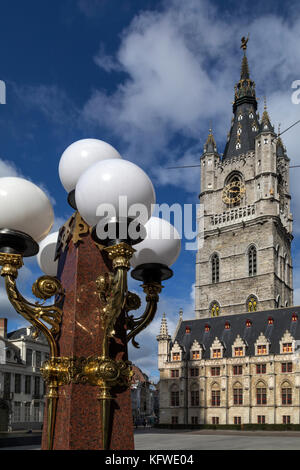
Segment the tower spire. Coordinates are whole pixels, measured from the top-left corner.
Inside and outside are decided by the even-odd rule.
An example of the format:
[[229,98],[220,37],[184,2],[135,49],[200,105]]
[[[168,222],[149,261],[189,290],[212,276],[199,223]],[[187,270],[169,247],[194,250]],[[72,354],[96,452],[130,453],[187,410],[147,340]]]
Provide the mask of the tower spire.
[[269,115],[267,108],[267,104],[266,95],[264,98],[264,111],[262,116],[261,125],[261,132],[266,131],[270,131],[274,133],[274,128],[271,123]]
[[224,151],[223,160],[239,156],[255,149],[255,138],[259,130],[260,126],[257,114],[257,104],[255,86],[255,82],[250,78],[250,74],[248,60],[246,53],[249,39],[249,34],[248,37],[242,37],[240,46],[243,51],[240,76],[240,80],[235,86],[235,98],[233,104],[233,111],[234,115],[226,146]]
[[247,38],[243,37],[241,40],[241,48],[243,49],[244,53],[243,60],[242,58],[241,75],[241,80],[246,80],[250,78],[250,75],[248,61],[246,54],[247,46],[249,39],[249,33]]
[[212,127],[211,125],[209,131],[209,133],[206,142],[204,146],[204,153],[217,153],[217,147],[215,139],[213,134]]
[[168,328],[167,321],[165,313],[163,313],[162,319],[161,321],[160,332],[158,336],[157,335],[157,340],[162,340],[171,338],[170,337],[168,332]]

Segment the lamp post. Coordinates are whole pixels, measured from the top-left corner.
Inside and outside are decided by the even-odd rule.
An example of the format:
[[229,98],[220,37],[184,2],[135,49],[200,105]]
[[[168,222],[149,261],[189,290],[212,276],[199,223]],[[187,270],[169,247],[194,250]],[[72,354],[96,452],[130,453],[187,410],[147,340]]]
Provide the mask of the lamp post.
[[[60,230],[47,236],[53,223],[53,210],[47,197],[37,186],[20,178],[0,178],[0,258],[1,274],[5,279],[8,298],[18,313],[34,326],[36,334],[43,333],[49,343],[50,357],[42,366],[41,372],[48,385],[47,408],[45,415],[42,449],[134,449],[130,397],[131,364],[128,360],[127,344],[130,340],[135,347],[140,347],[134,338],[154,319],[163,282],[172,276],[170,265],[174,263],[180,252],[180,238],[175,229],[166,221],[151,216],[155,199],[155,192],[151,181],[141,168],[123,159],[117,151],[107,143],[94,139],[84,139],[69,146],[62,155],[59,166],[59,177],[68,194],[68,202],[76,211]],[[45,274],[33,284],[33,293],[45,302],[29,303],[18,291],[16,279],[24,257],[37,255],[39,265]],[[138,296],[128,291],[127,274],[132,267],[132,278],[141,281],[146,297],[145,313],[136,318],[128,312],[139,309],[141,302]],[[55,302],[49,306],[46,301],[55,295]]]

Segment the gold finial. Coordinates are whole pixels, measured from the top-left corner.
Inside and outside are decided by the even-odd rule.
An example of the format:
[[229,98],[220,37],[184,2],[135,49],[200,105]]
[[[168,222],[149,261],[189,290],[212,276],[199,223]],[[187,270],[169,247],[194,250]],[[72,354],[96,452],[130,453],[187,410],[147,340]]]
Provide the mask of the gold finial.
[[247,39],[246,37],[242,37],[241,41],[242,45],[241,43],[241,47],[245,52],[247,49],[247,44],[249,40],[249,33]]
[[278,138],[280,136],[281,132],[281,123],[279,123],[278,126]]
[[267,111],[267,99],[265,95],[264,98],[264,110]]

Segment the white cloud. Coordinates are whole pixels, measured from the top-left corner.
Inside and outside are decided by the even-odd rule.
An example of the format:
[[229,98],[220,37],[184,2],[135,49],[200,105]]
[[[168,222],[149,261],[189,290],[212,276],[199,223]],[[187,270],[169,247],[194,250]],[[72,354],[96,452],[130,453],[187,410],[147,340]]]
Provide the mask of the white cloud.
[[[300,17],[296,10],[289,19],[273,14],[263,14],[258,18],[243,20],[248,15],[241,15],[238,22],[221,15],[212,2],[191,0],[187,2],[173,0],[165,3],[160,11],[145,11],[136,16],[128,28],[123,32],[119,49],[115,57],[107,56],[101,45],[98,65],[110,72],[121,67],[127,76],[112,95],[96,89],[82,111],[86,119],[101,126],[106,126],[123,140],[125,157],[145,167],[156,185],[171,185],[181,188],[190,193],[198,193],[200,184],[200,169],[170,170],[166,167],[198,164],[211,121],[220,154],[230,125],[231,105],[234,84],[238,81],[242,53],[239,49],[239,39],[250,31],[250,40],[247,52],[251,75],[256,82],[260,114],[263,110],[262,96],[267,95],[269,112],[276,131],[280,122],[282,131],[299,119],[300,106],[292,103],[292,82],[300,78]],[[300,233],[300,200],[299,169],[291,172],[292,209],[294,217],[294,234]],[[298,147],[299,125],[282,136],[293,165],[299,164]],[[178,145],[178,136],[185,137],[184,147]]]
[[[205,2],[193,2],[201,24],[195,24],[195,13],[182,3],[170,2],[168,8],[161,13],[153,12],[145,12],[136,17],[130,26],[123,34],[116,60],[127,74],[127,78],[119,86],[115,93],[109,95],[99,90],[95,90],[84,109],[84,115],[87,119],[109,127],[125,141],[127,157],[149,166],[168,155],[169,144],[176,133],[197,139],[202,125],[207,131],[209,122],[217,113],[221,116],[231,113],[227,105],[233,87],[224,87],[224,80],[227,81],[228,71],[221,74],[210,73],[204,63],[207,58],[207,53],[218,62],[220,58],[219,44],[224,35],[229,36],[228,29],[220,28],[217,37],[213,32],[217,33],[216,25],[206,24],[207,10],[214,10]],[[196,42],[199,47],[197,52],[191,38],[191,29],[195,32]],[[100,50],[100,65],[103,69],[103,51]],[[183,157],[176,150],[173,159]],[[114,63],[110,56],[108,64]]]
[[20,170],[18,169],[17,168],[13,162],[8,162],[10,161],[0,159],[0,177],[22,177]]
[[105,53],[105,48],[103,43],[101,43],[97,54],[94,56],[94,60],[97,65],[108,73],[112,71],[121,71],[123,70],[120,64],[116,61],[114,57]]

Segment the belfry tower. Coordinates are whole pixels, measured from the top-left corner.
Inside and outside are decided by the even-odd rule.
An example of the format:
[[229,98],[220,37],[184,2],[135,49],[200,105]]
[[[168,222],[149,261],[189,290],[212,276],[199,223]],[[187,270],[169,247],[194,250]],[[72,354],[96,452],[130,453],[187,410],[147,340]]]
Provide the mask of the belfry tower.
[[292,215],[290,211],[289,160],[280,136],[275,133],[267,109],[266,100],[261,120],[257,111],[257,104],[255,82],[251,79],[246,51],[248,39],[242,38],[243,53],[240,80],[236,85],[233,107],[233,116],[223,156],[219,154],[212,130],[210,130],[201,159],[201,184],[200,203],[204,205],[204,240],[202,248],[197,253],[196,266],[195,309],[197,318],[232,314],[278,308],[293,305],[292,261],[291,256],[292,226]]

